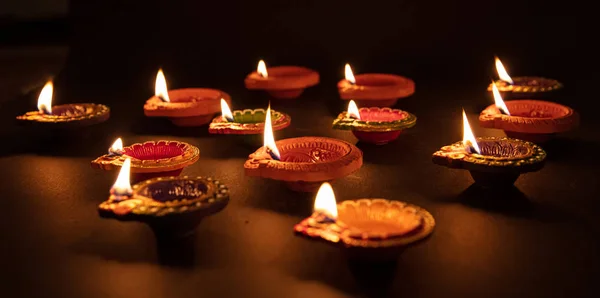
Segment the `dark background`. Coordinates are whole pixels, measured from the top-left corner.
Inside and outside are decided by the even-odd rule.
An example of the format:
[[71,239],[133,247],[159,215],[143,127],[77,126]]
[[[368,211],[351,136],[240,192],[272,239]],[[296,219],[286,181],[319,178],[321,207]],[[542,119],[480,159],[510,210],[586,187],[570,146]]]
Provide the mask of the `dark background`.
[[[591,48],[576,45],[578,17],[571,2],[525,1],[514,2],[376,1],[71,1],[64,14],[4,17],[0,31],[3,82],[14,82],[3,87],[0,130],[3,141],[0,162],[3,174],[0,226],[2,247],[0,288],[7,297],[341,297],[349,296],[444,297],[595,297],[599,271],[598,170],[599,122],[595,114],[596,105],[594,56]],[[371,266],[348,262],[337,249],[295,237],[291,227],[310,213],[314,195],[292,193],[275,181],[244,178],[242,164],[253,148],[244,147],[231,138],[208,135],[205,127],[181,129],[163,120],[143,117],[142,103],[151,96],[157,67],[164,68],[170,88],[195,87],[219,88],[231,94],[234,108],[266,107],[268,96],[243,89],[243,76],[255,69],[258,59],[265,59],[268,65],[303,65],[320,71],[321,83],[296,100],[272,103],[274,108],[290,113],[294,121],[286,136],[322,135],[357,142],[349,133],[329,129],[334,116],[344,109],[334,85],[343,75],[343,64],[350,61],[356,73],[389,72],[412,77],[417,83],[417,94],[398,103],[398,107],[418,115],[418,124],[394,143],[379,148],[358,143],[365,156],[361,171],[333,183],[338,200],[373,197],[407,201],[428,208],[437,220],[437,230],[429,240],[405,252],[398,263]],[[476,114],[491,101],[484,90],[494,74],[493,55],[499,55],[512,75],[540,75],[559,79],[567,86],[559,101],[581,112],[581,127],[544,146],[550,156],[544,170],[522,176],[514,188],[503,192],[480,191],[466,172],[441,168],[430,162],[432,152],[461,138],[461,106],[467,111],[476,135],[502,135],[502,131],[481,129],[476,124]],[[98,219],[96,205],[104,199],[117,174],[94,171],[88,164],[121,135],[126,144],[153,139],[173,139],[188,142],[201,148],[201,161],[185,170],[186,175],[214,175],[231,188],[231,202],[224,211],[203,221],[194,239],[180,243],[155,243],[153,234],[143,225]],[[78,135],[60,136],[17,126],[13,117],[34,108],[43,80],[53,75],[56,83],[54,103],[93,102],[111,105],[111,119],[86,138]],[[67,49],[58,67],[36,68],[45,60],[28,53],[51,46]]]

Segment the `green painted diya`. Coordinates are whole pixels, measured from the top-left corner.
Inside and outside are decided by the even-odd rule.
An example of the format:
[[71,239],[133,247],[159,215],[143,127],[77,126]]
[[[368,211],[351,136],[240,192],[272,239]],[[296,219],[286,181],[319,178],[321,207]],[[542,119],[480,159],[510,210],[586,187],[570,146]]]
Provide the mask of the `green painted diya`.
[[540,147],[533,143],[517,139],[493,137],[478,137],[477,142],[480,152],[478,154],[473,147],[465,145],[462,141],[443,147],[438,151],[433,154],[432,160],[436,164],[452,168],[468,170],[477,184],[486,187],[508,186],[513,184],[520,175],[524,173],[537,171],[543,168],[546,155],[545,151]]
[[[244,110],[234,110],[232,113],[233,119],[228,119],[222,116],[215,117],[209,127],[209,133],[213,134],[240,135],[245,142],[255,147],[259,147],[263,145],[263,137],[266,115],[266,109],[246,109]],[[291,123],[291,117],[288,115],[279,111],[271,110],[271,118],[273,131],[276,138],[282,138],[277,132],[287,128]]]
[[342,112],[333,122],[333,128],[343,130],[351,130],[356,137],[361,141],[381,145],[386,144],[398,138],[401,132],[416,125],[417,117],[410,113],[398,109],[372,107],[368,108],[364,108],[358,109],[360,118],[348,112]]

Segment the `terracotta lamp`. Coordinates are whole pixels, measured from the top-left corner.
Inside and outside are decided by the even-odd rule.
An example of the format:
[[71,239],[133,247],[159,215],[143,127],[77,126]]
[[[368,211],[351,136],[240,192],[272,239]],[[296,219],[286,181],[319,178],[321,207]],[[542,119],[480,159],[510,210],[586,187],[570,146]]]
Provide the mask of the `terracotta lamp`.
[[333,122],[333,129],[350,130],[361,141],[381,145],[386,144],[398,138],[401,132],[416,125],[416,116],[405,111],[397,109],[383,108],[375,107],[359,109],[353,100],[350,100],[347,111],[340,113],[338,117]]
[[127,159],[131,159],[131,171],[133,174],[132,179],[134,183],[148,179],[159,177],[178,176],[184,168],[196,162],[199,158],[199,148],[186,143],[174,141],[150,141],[143,143],[138,143],[125,147],[119,137],[109,149],[107,154],[96,159],[91,162],[91,167],[109,171],[122,167],[124,163]]
[[[265,126],[266,114],[266,110],[262,109],[255,109],[235,110],[232,112],[226,102],[222,99],[221,104],[222,115],[214,118],[209,127],[209,133],[213,134],[236,135],[241,137],[249,144],[256,146],[261,146],[263,141],[263,134]],[[291,117],[284,113],[273,110],[271,110],[272,128],[275,135],[282,130],[291,124]]]
[[395,105],[399,98],[403,98],[412,95],[415,91],[415,85],[414,81],[408,78],[391,74],[384,74],[374,73],[360,74],[355,76],[349,64],[345,64],[345,79],[338,82],[337,86],[341,99],[346,100],[355,100],[361,107],[389,107]]
[[291,99],[299,97],[306,88],[319,84],[319,73],[308,68],[296,66],[280,66],[267,68],[263,60],[258,63],[257,71],[250,73],[245,79],[245,85],[247,89],[254,90],[266,90],[272,97],[280,99]]
[[349,143],[336,139],[321,137],[302,137],[285,139],[275,142],[271,128],[270,109],[268,107],[264,133],[264,146],[252,153],[244,165],[246,175],[284,181],[291,190],[305,192],[316,191],[321,183],[346,176],[358,170],[362,165],[363,152]]
[[293,227],[296,234],[335,245],[345,250],[352,257],[367,259],[384,259],[397,258],[406,247],[413,245],[427,237],[432,233],[435,226],[435,221],[433,217],[428,211],[417,206],[402,202],[382,199],[369,199],[347,200],[337,204],[331,185],[324,183],[319,190],[315,200],[313,214]]
[[433,163],[447,167],[468,170],[477,184],[486,187],[505,187],[513,184],[520,175],[524,173],[537,171],[543,168],[546,154],[542,148],[533,143],[513,138],[483,137],[475,138],[469,125],[466,115],[463,110],[463,122],[464,132],[463,141],[443,147],[433,154]]
[[572,109],[566,106],[551,102],[538,100],[518,100],[504,101],[495,85],[493,83],[492,92],[495,100],[495,104],[489,106],[480,113],[479,122],[482,127],[491,128],[502,129],[509,137],[521,139],[537,143],[542,143],[547,141],[552,138],[555,134],[569,131],[574,128],[579,124],[579,115]]
[[498,57],[495,57],[495,64],[497,72],[499,76],[499,79],[488,86],[488,91],[492,91],[494,83],[496,84],[503,97],[511,99],[516,98],[536,98],[549,97],[564,86],[556,80],[540,77],[527,76],[519,77],[511,77],[506,70]]
[[70,128],[86,126],[100,123],[109,119],[110,115],[110,110],[107,106],[99,104],[89,103],[68,104],[52,106],[53,88],[53,84],[50,80],[43,88],[38,98],[38,111],[31,111],[15,118],[23,123],[43,125],[54,128]]
[[131,162],[131,158],[126,158],[115,183],[111,189],[109,199],[99,205],[98,210],[101,217],[112,218],[122,221],[136,221],[148,224],[158,237],[183,237],[194,233],[196,227],[204,217],[214,214],[225,208],[229,200],[228,188],[218,181],[211,178],[195,177],[158,177],[138,183],[131,187],[129,180],[129,173]]
[[220,100],[223,99],[227,102],[231,102],[230,96],[226,93],[220,90],[204,88],[189,88],[172,90],[168,91],[165,77],[161,69],[159,70],[156,78],[155,89],[155,95],[145,102],[144,109],[145,115],[149,117],[168,117],[174,125],[185,127],[194,126],[200,126],[209,123],[214,115],[220,111]]

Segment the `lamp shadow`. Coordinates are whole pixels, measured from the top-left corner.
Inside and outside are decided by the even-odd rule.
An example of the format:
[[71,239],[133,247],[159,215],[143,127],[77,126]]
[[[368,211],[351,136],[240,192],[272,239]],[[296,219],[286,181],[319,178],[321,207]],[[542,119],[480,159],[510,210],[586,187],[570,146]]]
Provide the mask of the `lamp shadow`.
[[[263,179],[259,182],[257,177],[257,181],[254,181],[253,185],[261,191],[253,191],[259,197],[248,200],[252,207],[298,217],[304,218],[313,213],[313,206],[315,193],[296,192],[288,189],[284,182],[274,181]],[[285,198],[273,198],[268,194],[285,194]]]
[[387,297],[391,296],[392,286],[398,274],[398,261],[396,260],[385,262],[368,262],[353,260],[348,260],[348,268],[362,294],[368,297]]
[[[390,143],[383,145],[377,145],[360,141],[356,145],[363,153],[363,160],[368,163],[389,165],[392,164],[407,164],[414,160],[416,154],[421,154],[416,150],[414,136],[410,133],[404,133],[399,136],[399,138]],[[414,154],[410,152],[418,152]]]

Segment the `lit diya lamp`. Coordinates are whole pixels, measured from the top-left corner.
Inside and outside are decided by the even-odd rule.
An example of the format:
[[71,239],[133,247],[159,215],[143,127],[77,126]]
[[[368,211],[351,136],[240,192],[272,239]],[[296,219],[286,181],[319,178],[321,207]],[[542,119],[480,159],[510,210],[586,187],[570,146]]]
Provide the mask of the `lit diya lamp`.
[[397,257],[407,247],[417,243],[431,234],[435,226],[435,221],[432,215],[426,210],[414,205],[403,202],[383,199],[369,199],[347,200],[337,204],[331,184],[325,183],[320,187],[315,200],[313,214],[296,225],[293,230],[299,235],[336,245],[346,250],[351,256],[375,259],[385,259]]
[[521,174],[540,170],[544,165],[546,154],[542,148],[531,142],[511,138],[489,137],[483,137],[475,138],[469,125],[466,115],[463,109],[463,141],[443,147],[438,151],[434,153],[432,159],[435,164],[442,165],[447,167],[468,170],[477,184],[486,187],[508,186],[513,184]]
[[47,124],[47,127],[65,128],[87,126],[100,123],[106,121],[110,116],[110,109],[105,105],[90,103],[84,103],[68,104],[52,106],[53,88],[53,84],[50,80],[43,88],[39,95],[37,105],[39,111],[31,111],[15,118],[23,123],[38,124]]
[[175,141],[150,141],[143,143],[137,143],[123,148],[122,138],[118,138],[109,149],[108,153],[96,159],[91,162],[92,167],[108,171],[122,167],[127,160],[131,160],[131,172],[134,174],[132,178],[136,182],[156,177],[178,176],[184,168],[196,162],[199,158],[199,148],[186,143]]
[[495,100],[495,104],[489,106],[480,113],[479,122],[482,127],[501,129],[510,137],[521,139],[537,143],[542,143],[552,138],[555,134],[569,131],[578,125],[579,121],[579,115],[572,109],[566,106],[551,102],[536,100],[517,100],[503,101],[499,91],[495,84],[492,84],[492,92]]
[[[214,118],[209,127],[209,133],[216,134],[235,135],[242,136],[247,143],[254,145],[260,146],[262,142],[262,135],[264,131],[267,112],[263,109],[256,109],[234,110],[232,113],[226,101],[221,100],[221,115]],[[288,127],[291,123],[291,117],[284,113],[273,110],[271,110],[272,127],[274,134]]]
[[389,107],[394,105],[401,98],[407,97],[411,95],[415,92],[415,85],[414,81],[408,78],[392,74],[369,73],[365,74],[354,75],[350,65],[346,63],[345,68],[345,79],[338,82],[337,86],[341,99],[346,100],[356,100],[360,106],[367,107]]
[[165,77],[161,69],[157,74],[155,85],[155,95],[145,102],[144,109],[145,115],[149,117],[166,117],[170,119],[172,123],[178,126],[200,126],[209,123],[214,115],[220,111],[220,100],[223,99],[230,103],[231,99],[228,94],[220,90],[204,88],[188,88],[172,90],[168,91]]
[[551,79],[540,77],[525,76],[521,77],[511,77],[506,70],[501,61],[498,57],[495,57],[495,66],[500,80],[491,83],[487,90],[491,92],[495,83],[499,91],[502,92],[504,97],[511,98],[527,98],[544,97],[549,95],[562,88],[563,86],[558,80]]
[[381,145],[386,144],[398,138],[401,132],[416,125],[416,116],[405,111],[397,109],[373,107],[369,108],[363,108],[359,109],[353,100],[350,100],[347,111],[340,113],[338,117],[333,121],[333,129],[350,130],[361,141]]
[[111,218],[123,221],[136,221],[143,222],[149,225],[157,236],[170,236],[181,237],[193,234],[196,227],[204,217],[214,214],[225,208],[229,200],[228,188],[218,181],[211,178],[195,177],[159,177],[144,181],[131,186],[129,180],[130,166],[133,161],[129,158],[125,158],[117,179],[110,191],[110,196],[108,200],[101,203],[98,208],[100,217]]
[[319,73],[311,69],[297,66],[279,66],[267,68],[264,61],[260,60],[258,64],[257,71],[250,73],[245,79],[245,85],[247,89],[254,90],[266,90],[273,98],[286,99],[291,99],[299,97],[306,88],[319,84]]
[[358,170],[362,165],[363,152],[350,143],[336,139],[321,137],[302,137],[285,139],[275,142],[271,125],[271,115],[269,106],[267,113],[264,130],[264,146],[252,153],[244,165],[246,175],[284,181],[291,190],[309,192],[317,190],[321,183],[346,176]]

